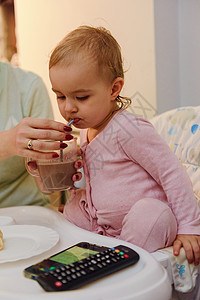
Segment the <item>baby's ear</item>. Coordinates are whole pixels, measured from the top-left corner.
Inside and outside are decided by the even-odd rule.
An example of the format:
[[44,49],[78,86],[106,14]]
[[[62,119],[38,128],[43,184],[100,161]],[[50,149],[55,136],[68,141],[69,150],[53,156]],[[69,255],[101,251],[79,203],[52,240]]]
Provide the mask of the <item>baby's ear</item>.
[[119,77],[118,77],[113,81],[112,85],[111,96],[111,100],[115,100],[120,93],[123,87],[124,83],[124,82],[123,78]]

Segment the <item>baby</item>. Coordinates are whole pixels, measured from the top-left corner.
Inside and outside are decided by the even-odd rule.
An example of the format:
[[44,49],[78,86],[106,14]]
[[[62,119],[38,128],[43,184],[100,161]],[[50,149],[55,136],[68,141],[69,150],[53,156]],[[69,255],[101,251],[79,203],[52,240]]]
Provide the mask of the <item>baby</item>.
[[56,95],[59,109],[63,117],[68,121],[75,119],[74,126],[81,130],[81,146],[86,184],[86,189],[77,190],[65,205],[64,214],[69,221],[87,230],[128,241],[145,249],[150,252],[172,245],[174,246],[174,254],[178,255],[182,246],[184,247],[188,261],[197,265],[200,259],[200,228],[199,211],[187,173],[175,155],[147,120],[129,113],[126,109],[130,102],[128,98],[120,96],[124,81],[124,74],[120,47],[115,39],[106,29],[87,26],[81,26],[67,35],[52,52],[49,65],[52,88]]

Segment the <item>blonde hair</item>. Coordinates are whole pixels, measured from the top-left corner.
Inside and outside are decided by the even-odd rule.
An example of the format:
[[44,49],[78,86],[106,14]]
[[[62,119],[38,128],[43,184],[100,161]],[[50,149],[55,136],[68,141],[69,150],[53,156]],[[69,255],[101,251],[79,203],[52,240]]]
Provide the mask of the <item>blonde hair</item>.
[[[108,30],[102,27],[81,26],[71,32],[62,39],[53,51],[50,57],[49,65],[49,69],[58,64],[65,64],[66,66],[70,65],[73,61],[78,55],[82,55],[82,57],[87,58],[93,59],[98,65],[100,72],[103,72],[103,76],[105,76],[110,79],[111,82],[118,77],[124,78],[123,63],[121,53],[121,49],[119,45],[115,39]],[[119,108],[127,108],[131,103],[131,99],[129,98],[118,95],[116,99]]]

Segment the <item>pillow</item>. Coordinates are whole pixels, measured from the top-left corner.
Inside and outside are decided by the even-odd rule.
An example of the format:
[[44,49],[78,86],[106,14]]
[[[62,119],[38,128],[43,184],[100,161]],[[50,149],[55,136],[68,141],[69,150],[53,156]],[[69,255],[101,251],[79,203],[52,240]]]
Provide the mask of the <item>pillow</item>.
[[167,143],[176,155],[180,161],[185,167],[190,178],[193,186],[194,193],[200,206],[200,106],[192,107],[194,106],[188,106],[175,109],[168,111],[157,116],[150,120],[153,125],[158,132],[161,136]]

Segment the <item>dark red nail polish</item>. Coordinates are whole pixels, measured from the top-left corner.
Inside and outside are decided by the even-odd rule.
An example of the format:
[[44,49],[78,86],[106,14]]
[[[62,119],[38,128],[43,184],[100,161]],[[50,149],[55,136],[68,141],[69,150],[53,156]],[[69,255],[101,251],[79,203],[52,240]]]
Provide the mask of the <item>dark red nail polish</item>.
[[56,153],[55,152],[52,156],[52,158],[58,158],[60,156]]
[[31,169],[36,170],[37,169],[37,165],[36,161],[30,161],[29,160],[28,165]]
[[80,167],[81,169],[82,164],[83,163],[79,162],[77,164],[79,169]]
[[72,128],[68,126],[64,126],[64,131],[70,132],[71,130],[72,132]]
[[67,134],[65,138],[66,138],[67,142],[68,141],[73,139],[73,136],[69,134]]
[[79,175],[76,174],[75,177],[76,181],[77,180],[79,179]]
[[64,148],[68,147],[68,145],[64,143],[60,143],[60,148],[62,149],[66,149]]

